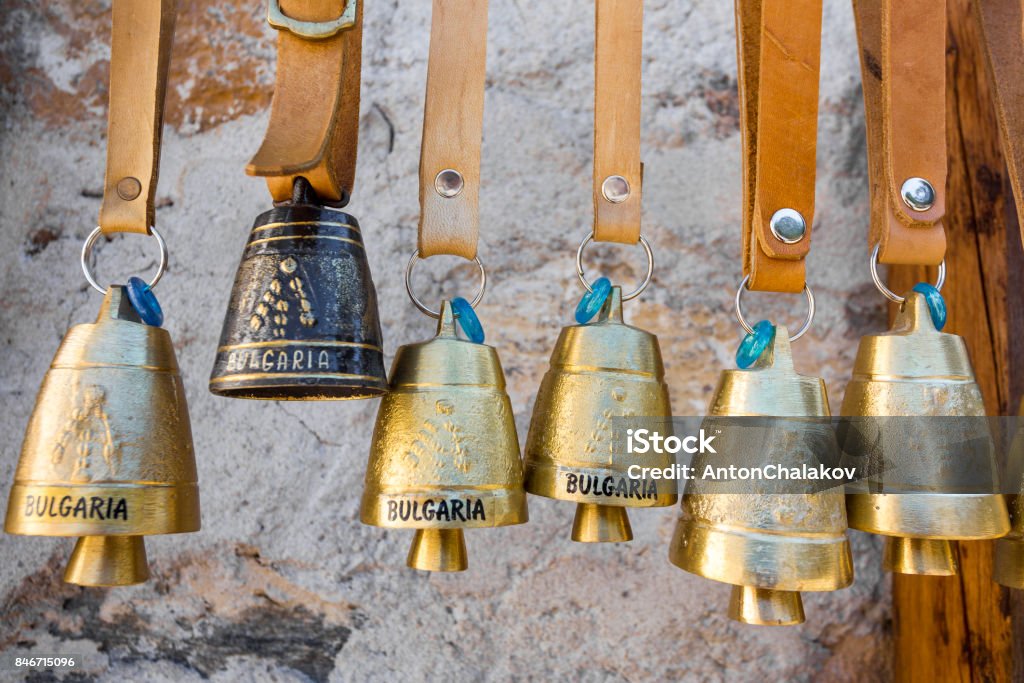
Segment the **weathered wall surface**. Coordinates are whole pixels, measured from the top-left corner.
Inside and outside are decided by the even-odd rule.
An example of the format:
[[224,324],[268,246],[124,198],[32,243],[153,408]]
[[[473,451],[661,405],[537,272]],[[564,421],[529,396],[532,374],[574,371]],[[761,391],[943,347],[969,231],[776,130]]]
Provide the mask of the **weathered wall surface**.
[[[89,653],[87,672],[99,680],[462,680],[548,679],[619,680],[874,680],[888,677],[888,587],[873,540],[855,532],[856,584],[841,592],[806,596],[807,624],[793,628],[745,628],[725,618],[728,588],[678,571],[665,559],[676,512],[668,509],[632,514],[635,542],[602,548],[568,542],[573,506],[531,498],[529,525],[467,534],[472,568],[460,575],[430,576],[403,567],[410,535],[359,525],[358,501],[377,403],[263,403],[214,398],[205,389],[230,285],[251,220],[270,205],[264,185],[241,171],[264,131],[274,71],[273,39],[259,2],[182,0],[168,106],[158,223],[171,245],[172,265],[159,289],[188,389],[202,489],[203,532],[148,540],[154,580],[127,590],[85,590],[59,582],[72,541],[0,536],[0,652]],[[38,384],[68,323],[91,320],[100,302],[78,272],[78,249],[96,221],[103,172],[109,0],[5,0],[0,18],[0,254],[0,393],[3,397],[0,482],[10,482]],[[479,314],[503,361],[522,438],[552,344],[581,292],[572,269],[576,245],[589,229],[592,104],[592,3],[492,0],[483,162],[482,250],[492,283]],[[699,414],[741,336],[730,306],[739,278],[740,160],[731,3],[722,0],[646,1],[644,90],[645,232],[657,250],[658,266],[650,291],[626,309],[629,320],[660,335],[676,414]],[[418,155],[430,2],[367,3],[360,162],[352,211],[363,224],[380,300],[387,352],[432,334],[432,324],[407,301],[401,275],[416,240]],[[857,57],[849,3],[828,2],[825,9],[817,217],[808,274],[820,305],[814,328],[796,347],[798,370],[824,375],[836,407],[860,335],[884,324],[882,300],[870,285],[866,259],[867,191]],[[152,268],[154,253],[146,239],[132,238],[100,244],[100,271],[113,279]],[[427,300],[475,285],[473,270],[450,259],[434,259],[417,285]],[[625,284],[643,274],[640,250],[596,249],[588,265]],[[749,296],[753,314],[796,323],[805,311],[800,297]]]

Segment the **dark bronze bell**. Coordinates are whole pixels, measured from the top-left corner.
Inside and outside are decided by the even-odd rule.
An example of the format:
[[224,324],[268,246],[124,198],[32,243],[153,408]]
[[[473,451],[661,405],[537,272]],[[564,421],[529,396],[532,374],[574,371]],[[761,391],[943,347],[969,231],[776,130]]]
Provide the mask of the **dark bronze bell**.
[[164,329],[143,324],[120,286],[109,287],[96,323],[76,325],[67,332],[45,377],[28,426],[7,509],[5,530],[12,534],[80,537],[64,576],[66,582],[94,586],[128,585],[145,581],[149,576],[143,540],[144,535],[197,531],[200,523],[197,477],[187,405],[171,339]]
[[461,571],[469,566],[462,529],[494,527],[525,523],[528,518],[518,438],[500,361],[495,348],[457,338],[451,303],[443,303],[436,337],[429,341],[400,347],[393,362],[390,390],[380,404],[373,435],[361,508],[361,522],[369,525],[417,530],[406,564],[413,568],[431,571]]
[[958,571],[953,540],[997,539],[1011,530],[1005,498],[998,492],[994,441],[985,417],[985,409],[963,338],[936,330],[923,294],[909,292],[889,332],[864,337],[860,342],[853,372],[843,400],[840,445],[845,459],[861,466],[860,480],[847,487],[847,510],[850,527],[887,537],[883,563],[887,570],[905,574],[952,575]]
[[674,463],[670,453],[630,453],[621,445],[626,441],[614,432],[617,418],[654,418],[668,432],[671,427],[671,408],[658,341],[654,335],[623,322],[621,289],[614,286],[594,322],[563,328],[537,395],[526,444],[526,490],[530,493],[578,504],[571,537],[577,542],[619,542],[633,539],[626,508],[671,506],[678,499],[673,480],[638,479],[629,476],[631,466],[666,469]]
[[[669,551],[669,561],[688,572],[733,585],[728,616],[744,623],[767,625],[793,625],[804,621],[801,591],[835,591],[852,583],[853,572],[841,484],[821,490],[810,489],[805,481],[778,478],[764,491],[748,491],[734,481],[721,481],[699,475],[687,482],[679,518]],[[702,428],[717,435],[717,455],[695,455],[691,463],[697,474],[727,453],[730,462],[744,467],[775,466],[800,467],[839,463],[836,436],[827,418],[830,414],[824,381],[795,373],[786,327],[778,326],[772,344],[749,369],[723,371]]]
[[211,392],[222,396],[277,400],[367,399],[385,393],[387,384],[383,365],[382,342],[375,291],[357,219],[342,211],[314,203],[301,178],[296,184],[296,200],[263,213],[255,221],[236,276],[209,385]]

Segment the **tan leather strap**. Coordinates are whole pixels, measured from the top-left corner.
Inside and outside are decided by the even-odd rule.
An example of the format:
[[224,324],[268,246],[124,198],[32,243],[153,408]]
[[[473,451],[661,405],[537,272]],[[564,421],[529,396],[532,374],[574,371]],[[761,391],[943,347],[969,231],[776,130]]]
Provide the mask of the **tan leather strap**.
[[148,234],[155,221],[155,201],[167,74],[173,37],[177,0],[114,0],[112,6],[112,25],[107,153],[104,194],[99,216],[99,224],[104,234],[131,232]]
[[[946,19],[945,0],[853,0],[860,48],[866,119],[871,203],[870,246],[880,245],[879,262],[890,264],[937,265],[944,259],[946,245],[942,221],[945,211],[947,162],[945,128],[945,69]],[[933,187],[935,196],[932,206],[925,210],[912,210],[902,197],[901,187],[910,178],[924,178]]]
[[983,33],[983,41],[995,91],[996,107],[1000,130],[1000,139],[1016,203],[1021,234],[1024,240],[1024,76],[1024,4],[1019,0],[973,0],[974,11]]
[[355,175],[358,139],[362,29],[362,0],[278,0],[271,0],[270,24],[279,29],[277,51],[277,73],[269,126],[261,147],[245,169],[248,174],[267,178],[268,188],[275,201],[289,201],[296,177],[305,177],[321,200],[345,205],[351,196]]
[[[748,288],[763,291],[799,292],[805,285],[805,258],[810,248],[810,234],[814,216],[818,98],[822,0],[736,0],[741,128],[744,151],[744,229],[743,233],[744,273],[749,276]],[[791,244],[775,236],[770,227],[772,216],[781,209],[793,209],[801,215],[806,226],[802,239]]]
[[[595,55],[594,165],[593,172],[594,240],[633,244],[638,243],[641,233],[642,168],[640,156],[643,0],[596,0]],[[606,193],[605,182],[610,183]]]
[[[473,259],[477,252],[479,214],[478,207],[485,79],[488,0],[433,0],[433,7],[420,164],[420,216],[418,246],[422,258],[445,253]],[[451,196],[442,195],[437,186],[438,175],[443,171],[456,171],[461,177],[461,189]],[[455,182],[447,184],[451,194],[460,186],[456,175]]]

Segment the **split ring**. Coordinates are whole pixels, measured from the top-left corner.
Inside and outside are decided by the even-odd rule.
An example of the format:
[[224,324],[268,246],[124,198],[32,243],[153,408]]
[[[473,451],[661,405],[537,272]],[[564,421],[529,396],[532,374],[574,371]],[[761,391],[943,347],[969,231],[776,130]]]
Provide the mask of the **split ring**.
[[[407,293],[414,304],[420,311],[434,319],[440,319],[440,312],[431,309],[422,302],[416,295],[413,290],[411,280],[413,271],[416,263],[421,260],[419,248],[414,251],[408,263],[405,273],[405,285]],[[485,292],[487,283],[487,277],[485,269],[481,260],[478,255],[472,260],[477,264],[480,274],[480,286],[477,294],[470,303],[471,307],[475,308],[481,301]]]
[[[86,279],[93,288],[106,296],[107,289],[101,286],[96,280],[91,270],[92,250],[97,240],[102,234],[102,228],[97,226],[86,239],[81,252],[81,266]],[[156,286],[166,271],[168,254],[166,243],[160,234],[154,227],[150,227],[150,235],[156,239],[160,252],[160,259],[155,276],[147,283],[150,289]]]
[[[870,270],[872,279],[875,285],[878,289],[886,298],[895,303],[900,304],[905,303],[905,297],[900,296],[891,291],[882,281],[877,269],[880,246],[880,242],[873,249],[870,259]],[[941,291],[946,278],[946,264],[944,258],[938,267],[937,281],[934,286],[936,290]]]
[[[622,302],[628,301],[636,297],[644,291],[650,283],[652,278],[654,266],[654,258],[652,249],[648,241],[641,235],[638,239],[646,254],[648,263],[646,273],[644,279],[635,290],[622,296]],[[577,251],[576,260],[576,270],[578,278],[589,293],[593,291],[592,285],[586,279],[582,263],[582,257],[585,247],[592,241],[594,237],[593,233],[589,233],[581,243]]]
[[[808,285],[805,283],[803,290],[807,300],[808,310],[807,316],[803,324],[796,333],[789,337],[789,341],[793,342],[801,338],[809,329],[815,314],[815,300],[812,292]],[[749,334],[754,334],[754,329],[746,320],[742,312],[741,301],[743,292],[747,290],[750,277],[748,274],[742,281],[737,291],[735,298],[735,310],[736,316],[742,328]]]

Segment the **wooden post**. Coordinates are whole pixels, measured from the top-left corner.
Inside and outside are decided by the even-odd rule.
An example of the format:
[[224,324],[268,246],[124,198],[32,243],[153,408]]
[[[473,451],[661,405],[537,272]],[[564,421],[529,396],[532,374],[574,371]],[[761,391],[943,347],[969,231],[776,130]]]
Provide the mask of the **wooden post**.
[[[946,228],[948,281],[943,291],[950,311],[946,330],[965,337],[989,415],[1016,415],[1024,386],[1024,262],[1016,213],[1000,147],[992,88],[978,27],[969,0],[948,0],[949,26],[947,54],[947,132],[949,163]],[[992,582],[992,542],[960,542],[961,571],[957,577],[893,576],[895,678],[900,681],[1024,681],[1024,596]],[[917,281],[934,282],[934,269],[902,267],[890,269],[890,287],[897,292],[907,291]]]

